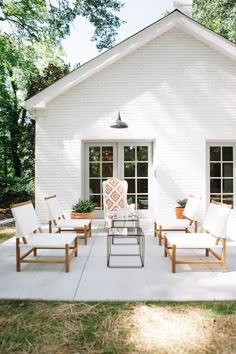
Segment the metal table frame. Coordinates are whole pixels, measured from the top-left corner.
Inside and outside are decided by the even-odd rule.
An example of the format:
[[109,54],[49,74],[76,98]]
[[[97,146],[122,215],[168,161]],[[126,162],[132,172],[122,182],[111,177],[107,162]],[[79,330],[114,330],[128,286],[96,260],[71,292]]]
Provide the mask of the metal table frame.
[[[107,237],[107,267],[114,268],[140,268],[144,267],[145,249],[145,236],[141,227],[140,226],[138,218],[132,219],[115,219],[111,221],[111,226],[108,230]],[[140,265],[136,266],[124,265],[113,265],[115,266],[110,265],[110,257],[120,256],[124,257],[129,256],[133,256],[140,257]],[[124,253],[112,253],[112,247],[119,245],[118,246],[136,245],[138,248],[138,253],[128,253],[130,254]],[[124,238],[126,240],[134,240],[137,242],[124,242]],[[123,240],[123,242],[116,242],[116,240]]]

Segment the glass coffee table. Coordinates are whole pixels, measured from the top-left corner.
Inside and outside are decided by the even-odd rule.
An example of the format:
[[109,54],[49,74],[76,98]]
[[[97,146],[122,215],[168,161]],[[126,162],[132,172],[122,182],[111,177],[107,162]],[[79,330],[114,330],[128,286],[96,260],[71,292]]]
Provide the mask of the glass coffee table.
[[[114,268],[140,268],[144,267],[145,247],[145,236],[142,229],[140,226],[139,218],[135,217],[128,218],[116,218],[111,221],[111,227],[109,227],[107,235],[107,267]],[[124,257],[138,257],[137,263],[133,265],[127,262],[125,264],[123,261]],[[114,257],[118,257],[122,258],[122,263],[116,264],[111,264],[111,259]],[[125,251],[132,248],[132,252],[126,253]],[[119,252],[114,252],[117,248]]]

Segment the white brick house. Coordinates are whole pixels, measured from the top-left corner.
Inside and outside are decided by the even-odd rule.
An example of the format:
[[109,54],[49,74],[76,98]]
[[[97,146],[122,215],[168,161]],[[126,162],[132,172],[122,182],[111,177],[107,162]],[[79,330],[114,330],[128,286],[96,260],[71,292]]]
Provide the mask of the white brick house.
[[[176,9],[172,13],[90,61],[27,101],[26,106],[36,120],[36,205],[37,211],[43,221],[47,221],[47,212],[43,196],[57,194],[65,210],[69,211],[72,203],[78,198],[92,198],[97,201],[98,209],[95,216],[102,217],[101,183],[103,179],[113,175],[128,181],[130,196],[135,202],[141,216],[150,216],[168,214],[173,210],[177,199],[182,199],[192,193],[203,195],[204,206],[208,204],[211,196],[222,200],[233,199],[235,204],[236,172],[236,46],[232,43],[197,23]],[[127,129],[111,129],[119,110],[121,117],[128,125]]]

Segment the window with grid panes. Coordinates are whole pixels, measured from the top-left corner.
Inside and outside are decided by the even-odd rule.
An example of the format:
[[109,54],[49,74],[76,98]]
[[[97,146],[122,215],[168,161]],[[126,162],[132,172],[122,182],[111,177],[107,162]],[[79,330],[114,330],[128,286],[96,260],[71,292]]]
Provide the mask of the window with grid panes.
[[233,146],[222,146],[209,146],[210,152],[209,150],[210,162],[210,201],[213,200],[221,202],[228,204],[233,204],[234,183],[233,182],[234,177],[233,164]]

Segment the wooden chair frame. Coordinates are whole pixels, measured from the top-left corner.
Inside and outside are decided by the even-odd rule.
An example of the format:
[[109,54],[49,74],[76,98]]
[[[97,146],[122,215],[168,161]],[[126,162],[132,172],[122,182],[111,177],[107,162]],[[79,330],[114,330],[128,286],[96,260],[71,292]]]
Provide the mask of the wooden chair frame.
[[[185,218],[183,219],[176,219],[173,223],[177,220],[187,220],[189,221],[189,225],[187,227],[186,225],[180,226],[182,225],[172,227],[164,226],[160,224],[159,225],[155,219],[154,224],[154,237],[158,237],[159,241],[159,245],[161,245],[163,240],[165,239],[163,232],[170,231],[185,231],[183,232],[188,233],[190,232],[189,227],[193,225],[194,225],[194,233],[197,233],[198,225],[198,224],[197,220],[194,220],[185,216]],[[201,199],[191,194],[190,193],[189,198],[196,198],[200,201]]]
[[[181,247],[177,247],[177,245],[176,244],[168,245],[168,236],[164,235],[164,256],[166,257],[168,256],[171,262],[171,265],[172,273],[176,273],[176,265],[179,264],[220,264],[221,266],[221,271],[225,273],[226,261],[226,238],[222,236],[223,237],[216,237],[215,245],[218,245],[221,240],[222,246],[221,254],[216,253],[214,250],[208,247]],[[182,259],[177,259],[177,248],[180,249],[194,249],[192,250],[200,249],[204,249],[205,251],[205,256],[208,257],[210,252],[215,258],[217,259],[205,259],[201,260],[197,259],[193,260],[193,259],[188,260]],[[232,207],[233,206],[213,201],[210,203],[221,205],[231,209]],[[201,232],[202,234],[204,230],[207,234],[209,231],[205,229],[201,228]]]
[[162,240],[166,239],[165,238],[165,235],[164,237],[163,232],[170,231],[183,231],[186,233],[190,233],[189,227],[194,224],[194,231],[196,234],[198,227],[198,222],[185,218],[188,220],[189,220],[189,225],[188,227],[184,227],[174,228],[163,227],[155,221],[154,222],[154,237],[158,237],[159,241],[159,245],[162,245]]
[[[16,238],[16,271],[20,273],[21,267],[21,263],[61,263],[65,264],[65,272],[69,272],[70,266],[70,261],[74,255],[76,258],[78,254],[78,244],[77,237],[75,237],[74,242],[74,246],[72,246],[68,243],[65,244],[64,247],[33,247],[28,250],[23,254],[21,254],[20,246],[22,238],[22,240],[24,244],[28,244],[27,239],[27,235],[19,237]],[[33,256],[36,257],[37,255],[37,250],[40,249],[64,249],[65,251],[65,255],[64,259],[57,259],[53,260],[47,259],[26,259],[27,257],[33,253]],[[31,201],[27,201],[22,203],[12,204],[11,203],[10,208],[14,208],[22,206],[29,204],[31,204]],[[41,227],[37,228],[39,229],[32,231],[35,233],[40,232],[38,233],[43,233]],[[51,237],[50,234],[49,237]]]
[[[69,228],[63,227],[59,227],[57,224],[57,220],[55,219],[51,220],[49,220],[49,233],[52,233],[53,225],[57,227],[57,232],[60,233],[64,231],[72,231],[77,233],[77,238],[80,239],[84,239],[84,244],[87,245],[87,239],[92,236],[92,221],[90,221],[88,225],[84,225],[84,227],[82,227],[76,228],[78,227],[72,228],[74,227]],[[66,218],[64,214],[62,213],[58,218],[58,220],[62,220],[62,219],[66,220]],[[53,195],[51,196],[43,198],[45,199],[45,201],[49,199],[56,198],[56,195]]]

